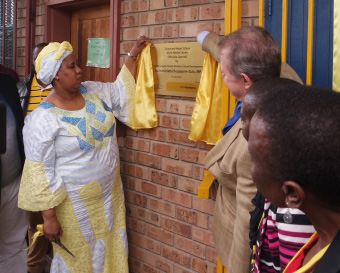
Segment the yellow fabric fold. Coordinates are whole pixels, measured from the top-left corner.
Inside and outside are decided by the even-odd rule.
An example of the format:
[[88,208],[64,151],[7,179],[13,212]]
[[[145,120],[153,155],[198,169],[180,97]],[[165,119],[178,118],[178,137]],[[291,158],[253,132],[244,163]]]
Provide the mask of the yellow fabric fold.
[[137,79],[135,97],[134,103],[133,122],[131,127],[135,130],[145,128],[150,128],[157,127],[158,123],[158,118],[155,104],[155,100],[154,79],[152,62],[151,55],[151,43],[145,47],[140,56],[138,61],[137,74]]
[[226,89],[219,64],[208,52],[205,57],[200,83],[197,94],[196,101],[191,121],[191,131],[188,139],[195,141],[203,141],[209,144],[215,145],[222,137],[223,119],[223,93]]
[[43,236],[44,235],[43,228],[43,224],[38,224],[36,228],[37,228],[37,232],[35,232],[33,236],[31,245],[27,248],[26,248],[22,250],[27,250],[32,247],[39,236]]
[[333,49],[333,89],[339,92],[340,92],[340,1],[334,1],[334,23],[333,42],[334,40]]

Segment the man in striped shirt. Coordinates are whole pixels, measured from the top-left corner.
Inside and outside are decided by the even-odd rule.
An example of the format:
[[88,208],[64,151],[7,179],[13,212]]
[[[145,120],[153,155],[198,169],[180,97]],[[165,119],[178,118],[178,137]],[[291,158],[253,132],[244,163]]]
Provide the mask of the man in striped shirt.
[[42,101],[48,96],[52,89],[52,85],[46,86],[36,78],[35,65],[35,61],[37,57],[40,52],[48,43],[40,43],[35,46],[32,52],[32,72],[27,76],[25,80],[21,82],[17,85],[21,103],[23,109],[24,115],[27,115],[39,106]]
[[[43,48],[49,44],[47,43],[41,43],[36,45],[33,49],[32,54],[32,72],[27,76],[25,80],[21,82],[17,85],[20,98],[21,105],[25,116],[27,115],[37,108],[40,104],[49,94],[53,88],[51,84],[47,86],[37,79],[36,75],[35,66],[35,61],[38,55]],[[36,242],[29,250],[27,255],[28,273],[41,273],[45,272],[46,260],[46,256],[48,253],[49,245],[49,241],[44,237],[46,236],[42,236],[37,238]],[[29,212],[29,224],[28,231],[29,245],[33,244],[32,243],[32,239],[33,235],[37,230],[36,229],[37,224],[42,224],[43,220],[41,212]]]

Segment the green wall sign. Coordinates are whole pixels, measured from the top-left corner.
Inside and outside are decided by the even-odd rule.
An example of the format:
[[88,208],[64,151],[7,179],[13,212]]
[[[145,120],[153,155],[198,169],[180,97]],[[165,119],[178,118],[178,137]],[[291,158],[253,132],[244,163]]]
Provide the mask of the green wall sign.
[[110,39],[104,38],[88,38],[88,51],[87,66],[92,67],[105,68],[109,68],[110,66]]

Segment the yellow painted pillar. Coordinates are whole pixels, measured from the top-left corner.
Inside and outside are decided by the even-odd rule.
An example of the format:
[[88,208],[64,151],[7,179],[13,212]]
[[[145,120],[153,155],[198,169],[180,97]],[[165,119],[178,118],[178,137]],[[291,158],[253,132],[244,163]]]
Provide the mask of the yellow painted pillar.
[[281,46],[282,62],[286,62],[287,60],[287,38],[288,20],[288,0],[283,0],[282,3],[282,39]]
[[314,0],[309,0],[308,11],[308,32],[307,51],[307,62],[306,81],[306,85],[312,85],[312,79],[313,51],[313,43],[314,23]]

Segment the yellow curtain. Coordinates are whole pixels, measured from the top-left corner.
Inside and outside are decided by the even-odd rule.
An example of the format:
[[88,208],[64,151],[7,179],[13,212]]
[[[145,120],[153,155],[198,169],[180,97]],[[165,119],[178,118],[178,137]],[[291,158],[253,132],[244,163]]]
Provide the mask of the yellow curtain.
[[333,89],[339,92],[340,92],[340,17],[340,1],[336,0],[334,2],[334,30],[333,37],[334,41],[333,48]]
[[135,130],[145,128],[150,128],[157,127],[158,123],[158,118],[155,103],[155,99],[154,80],[152,62],[150,48],[151,50],[151,43],[145,47],[141,54],[138,61],[136,89],[135,96],[133,118],[133,123],[131,127]]
[[197,94],[195,107],[193,113],[191,123],[191,131],[188,139],[195,141],[203,141],[209,144],[215,145],[222,137],[223,117],[223,93],[226,87],[225,87],[219,63],[211,56],[208,52],[205,57],[200,83]]

